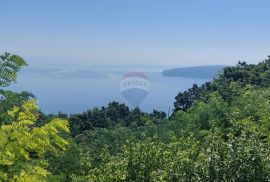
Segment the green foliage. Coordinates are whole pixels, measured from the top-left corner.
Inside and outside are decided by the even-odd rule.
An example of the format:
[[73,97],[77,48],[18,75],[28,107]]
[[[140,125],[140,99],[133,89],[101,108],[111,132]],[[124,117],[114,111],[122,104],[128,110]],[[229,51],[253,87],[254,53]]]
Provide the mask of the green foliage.
[[102,109],[95,108],[87,111],[80,114],[75,114],[71,115],[69,119],[70,123],[71,129],[72,134],[75,136],[85,131],[93,130],[95,128],[107,128],[115,125],[119,123],[126,125],[126,121],[130,119],[130,115],[129,108],[123,104],[119,104],[118,102],[110,102],[107,107],[102,107]]
[[[174,109],[175,113],[179,110],[187,111],[191,107],[195,101],[207,101],[209,96],[212,92],[217,91],[226,101],[230,101],[232,97],[237,95],[233,89],[237,84],[240,89],[244,88],[248,85],[252,85],[258,87],[270,87],[270,56],[265,60],[256,65],[250,64],[245,63],[247,62],[238,62],[237,66],[231,67],[225,67],[222,73],[218,74],[213,80],[212,82],[208,82],[199,87],[197,85],[193,85],[193,87],[182,93],[180,92],[175,98],[176,100],[174,104],[175,108]],[[232,87],[232,84],[236,84]]]
[[14,107],[12,106],[21,106],[25,101],[30,100],[34,98],[34,95],[28,92],[24,91],[20,93],[18,93],[6,90],[1,89],[1,87],[6,87],[15,82],[17,77],[17,73],[20,69],[21,67],[26,66],[27,66],[27,63],[21,57],[16,55],[12,55],[9,53],[5,53],[5,54],[0,56],[0,126],[3,124],[10,124],[12,120],[11,119],[6,112]]
[[[40,112],[32,99],[35,96],[28,92],[16,93],[9,91],[0,90],[0,181],[74,181],[78,182],[99,181],[187,181],[270,181],[270,109],[270,57],[257,65],[249,65],[244,62],[240,62],[234,67],[226,67],[221,74],[217,75],[212,82],[205,83],[201,86],[196,85],[176,97],[174,113],[170,118],[166,118],[166,113],[154,110],[151,114],[144,113],[138,108],[131,110],[126,106],[117,102],[112,102],[100,109],[94,108],[80,114],[73,114],[69,116],[63,113],[56,115],[46,115]],[[0,78],[1,87],[7,86],[16,80],[16,74],[19,69],[27,64],[19,57],[6,54],[1,57]],[[71,135],[67,135],[69,131],[68,124],[71,128]]]
[[[71,181],[72,179],[73,178],[81,176],[86,176],[91,168],[92,160],[90,156],[90,151],[86,148],[70,142],[71,143],[67,148],[67,150],[61,153],[61,155],[49,157],[49,163],[50,165],[48,167],[49,171],[53,174],[49,177],[49,181]],[[57,180],[56,179],[56,178],[61,178]]]
[[[180,111],[175,118],[178,122],[185,122],[186,124],[182,126],[183,131],[176,131],[170,141],[164,140],[162,134],[158,137],[149,137],[140,140],[134,139],[127,142],[118,154],[111,154],[110,150],[106,150],[101,154],[102,164],[92,169],[89,174],[90,181],[268,181],[270,178],[270,157],[269,159],[270,150],[269,146],[270,138],[269,134],[270,128],[270,114],[266,113],[270,106],[270,91],[266,89],[259,89],[249,88],[239,96],[233,98],[229,105],[218,93],[213,93],[210,97],[208,102],[199,102],[187,112]],[[169,123],[161,126],[162,127],[169,125]]]
[[164,112],[154,111],[152,115],[143,112],[138,108],[131,110],[124,104],[121,104],[117,102],[111,102],[107,106],[100,109],[96,108],[90,109],[80,114],[74,114],[70,115],[69,120],[71,129],[71,133],[75,136],[80,134],[84,132],[93,130],[96,128],[110,128],[118,125],[125,126],[133,126],[137,127],[142,126],[148,121],[150,117],[154,117],[158,119],[163,119],[167,116]]
[[13,120],[12,124],[6,125],[2,125],[0,129],[0,177],[1,181],[45,181],[46,177],[49,173],[46,169],[47,165],[46,154],[51,153],[58,154],[59,150],[64,150],[67,144],[67,141],[59,136],[59,131],[69,132],[67,121],[59,119],[54,119],[49,123],[41,127],[33,127],[34,123],[37,118],[36,113],[37,107],[34,101],[25,102],[21,107],[15,106],[12,110],[8,111],[8,114]]
[[153,113],[150,114],[150,116],[157,119],[161,119],[161,120],[166,118],[167,115],[166,114],[164,111],[153,110]]
[[11,109],[15,106],[20,106],[26,101],[28,101],[35,98],[36,97],[32,94],[28,92],[24,91],[20,93],[16,93],[16,92],[0,90],[0,126],[3,124],[9,124],[13,121],[11,117],[7,114],[7,111]]
[[0,56],[0,87],[5,87],[16,81],[17,76],[17,72],[19,71],[22,66],[27,66],[27,64],[24,60],[24,59],[19,56],[15,55],[11,55],[10,53],[5,53],[5,54]]

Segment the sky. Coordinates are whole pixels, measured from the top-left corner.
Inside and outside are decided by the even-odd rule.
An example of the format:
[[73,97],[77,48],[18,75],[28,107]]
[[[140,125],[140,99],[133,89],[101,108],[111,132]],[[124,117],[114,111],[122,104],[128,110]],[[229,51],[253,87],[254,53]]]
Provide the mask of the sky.
[[235,65],[239,60],[251,63],[256,63],[266,58],[270,53],[270,15],[269,10],[270,0],[45,0],[0,0],[0,53],[7,51],[24,57],[31,65],[89,65],[93,64],[110,65],[126,64],[130,65],[137,64],[180,66],[211,65]]

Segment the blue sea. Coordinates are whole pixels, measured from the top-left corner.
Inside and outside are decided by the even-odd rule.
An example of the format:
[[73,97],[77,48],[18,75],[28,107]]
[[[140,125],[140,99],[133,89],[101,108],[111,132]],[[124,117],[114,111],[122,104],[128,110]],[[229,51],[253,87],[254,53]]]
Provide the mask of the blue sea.
[[178,93],[186,90],[192,86],[195,83],[200,85],[212,79],[185,78],[165,77],[162,74],[162,70],[166,69],[166,66],[146,66],[140,65],[126,66],[94,65],[90,66],[75,68],[77,67],[61,68],[47,68],[29,67],[20,71],[18,76],[17,83],[7,88],[14,91],[29,91],[36,95],[40,107],[43,112],[48,114],[51,113],[63,112],[71,114],[72,113],[79,113],[95,107],[101,107],[106,105],[112,101],[117,101],[125,104],[132,108],[134,108],[122,94],[120,91],[120,82],[124,74],[133,71],[142,72],[147,76],[150,83],[150,89],[148,94],[145,98],[139,105],[139,107],[142,111],[151,112],[155,109],[167,112],[172,109],[175,97]]

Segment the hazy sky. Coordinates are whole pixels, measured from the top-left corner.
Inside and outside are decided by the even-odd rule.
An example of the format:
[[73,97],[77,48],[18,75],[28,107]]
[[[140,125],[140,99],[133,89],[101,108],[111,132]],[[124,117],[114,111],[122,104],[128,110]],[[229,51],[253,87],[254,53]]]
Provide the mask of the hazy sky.
[[251,63],[255,63],[267,57],[270,53],[270,14],[269,10],[270,0],[137,0],[17,0],[0,0],[0,52],[7,51],[22,55],[32,64],[140,64],[173,65],[183,66],[213,64],[234,64],[239,60],[245,60]]

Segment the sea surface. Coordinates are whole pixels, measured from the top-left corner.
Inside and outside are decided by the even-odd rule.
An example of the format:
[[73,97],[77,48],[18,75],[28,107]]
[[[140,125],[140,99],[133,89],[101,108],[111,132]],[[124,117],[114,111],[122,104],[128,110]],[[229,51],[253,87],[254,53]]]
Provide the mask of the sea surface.
[[138,107],[145,112],[151,112],[155,109],[164,111],[167,113],[172,110],[175,97],[178,93],[186,90],[192,86],[195,83],[200,85],[212,79],[186,78],[165,77],[160,73],[168,67],[162,66],[118,66],[94,65],[90,66],[77,68],[27,68],[20,71],[18,78],[17,83],[7,88],[14,91],[23,91],[23,90],[31,92],[36,96],[39,105],[42,111],[48,114],[51,113],[64,112],[69,114],[74,113],[79,113],[95,107],[99,107],[107,105],[110,101],[116,101],[127,104],[130,108],[134,108],[120,92],[120,82],[124,74],[133,71],[143,72],[147,76],[150,83],[150,90],[148,94]]

